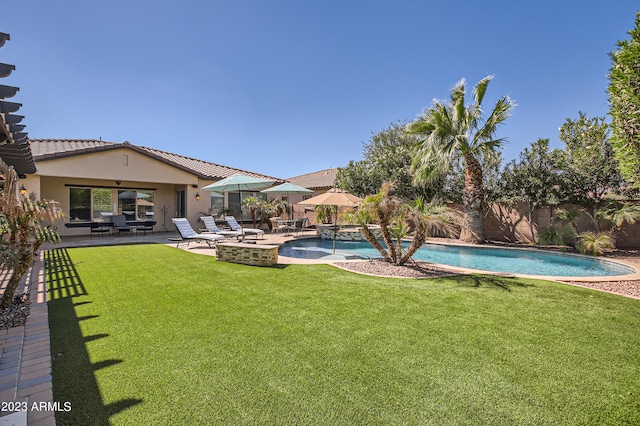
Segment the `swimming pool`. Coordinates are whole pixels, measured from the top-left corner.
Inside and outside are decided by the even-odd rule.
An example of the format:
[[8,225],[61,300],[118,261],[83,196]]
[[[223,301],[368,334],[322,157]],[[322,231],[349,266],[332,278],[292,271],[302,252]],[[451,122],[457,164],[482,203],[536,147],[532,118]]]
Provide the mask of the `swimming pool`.
[[[577,277],[612,276],[633,274],[637,271],[629,266],[606,260],[584,256],[527,249],[511,249],[434,244],[427,243],[412,256],[416,260],[421,260],[440,264],[485,271],[511,273],[526,275]],[[289,257],[308,259],[331,260],[372,259],[381,257],[378,251],[365,241],[336,241],[336,255],[333,255],[333,241],[318,239],[304,239],[285,243],[279,249],[279,255]]]

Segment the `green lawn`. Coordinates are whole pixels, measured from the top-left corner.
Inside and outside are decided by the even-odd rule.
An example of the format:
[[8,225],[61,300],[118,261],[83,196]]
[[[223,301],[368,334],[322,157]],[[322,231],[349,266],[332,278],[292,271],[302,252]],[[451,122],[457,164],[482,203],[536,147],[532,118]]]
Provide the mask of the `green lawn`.
[[141,245],[47,251],[51,301],[49,305],[52,344],[54,400],[73,402],[71,413],[56,413],[57,424],[171,425],[230,424],[394,424],[475,425],[640,424],[640,301],[556,283],[532,280],[473,276],[424,280],[388,279],[356,275],[325,265],[295,265],[277,268],[259,268],[218,262],[212,258],[161,245]]

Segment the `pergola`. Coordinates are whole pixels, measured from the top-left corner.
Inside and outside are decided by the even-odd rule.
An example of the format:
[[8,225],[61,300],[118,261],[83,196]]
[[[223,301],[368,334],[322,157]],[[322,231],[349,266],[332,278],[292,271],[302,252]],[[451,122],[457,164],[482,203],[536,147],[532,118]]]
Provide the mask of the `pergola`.
[[[7,166],[13,166],[18,175],[23,177],[27,174],[32,174],[36,172],[36,168],[32,156],[27,133],[23,132],[25,125],[21,124],[24,116],[13,114],[21,108],[22,104],[5,100],[13,97],[19,91],[19,87],[4,85],[0,84],[0,161],[0,166],[2,170],[6,170]],[[8,77],[15,70],[15,66],[10,64],[0,63],[0,78]],[[6,41],[10,40],[9,34],[0,32],[0,48],[4,45]]]

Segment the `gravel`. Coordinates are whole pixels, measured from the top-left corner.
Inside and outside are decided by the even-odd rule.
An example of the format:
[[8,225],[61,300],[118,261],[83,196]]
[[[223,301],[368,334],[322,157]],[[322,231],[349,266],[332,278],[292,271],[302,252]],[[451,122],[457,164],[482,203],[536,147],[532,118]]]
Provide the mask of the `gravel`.
[[427,262],[418,261],[414,261],[403,266],[396,265],[380,260],[372,260],[368,261],[346,262],[335,262],[334,265],[350,271],[365,274],[379,276],[409,278],[431,278],[454,275],[458,273],[434,265]]
[[8,308],[0,311],[0,330],[24,325],[29,314],[30,310],[29,294],[22,294],[24,295],[15,297],[12,305]]

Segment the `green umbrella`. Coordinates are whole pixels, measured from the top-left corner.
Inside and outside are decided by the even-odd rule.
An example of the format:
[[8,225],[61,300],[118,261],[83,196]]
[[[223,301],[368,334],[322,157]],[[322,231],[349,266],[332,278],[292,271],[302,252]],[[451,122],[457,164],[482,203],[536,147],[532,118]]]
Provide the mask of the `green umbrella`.
[[275,193],[279,194],[286,193],[287,195],[287,200],[289,200],[289,193],[304,194],[311,194],[315,191],[295,185],[289,182],[286,182],[282,184],[275,187],[270,188],[260,191],[263,193]]
[[[239,174],[235,174],[219,181],[206,186],[201,189],[204,190],[215,192],[251,191],[258,190],[267,187],[275,182],[275,180],[270,180],[243,175]],[[240,211],[240,215],[242,218],[242,211]]]

